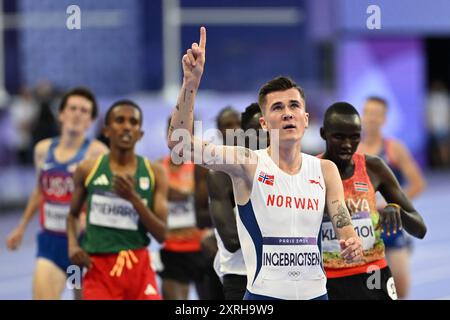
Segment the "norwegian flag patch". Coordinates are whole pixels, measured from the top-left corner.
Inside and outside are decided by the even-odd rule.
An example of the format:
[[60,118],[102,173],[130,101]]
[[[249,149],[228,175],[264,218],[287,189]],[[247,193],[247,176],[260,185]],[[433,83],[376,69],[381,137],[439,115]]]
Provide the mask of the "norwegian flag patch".
[[269,175],[261,171],[258,177],[258,181],[268,185],[273,186],[274,180],[274,175]]

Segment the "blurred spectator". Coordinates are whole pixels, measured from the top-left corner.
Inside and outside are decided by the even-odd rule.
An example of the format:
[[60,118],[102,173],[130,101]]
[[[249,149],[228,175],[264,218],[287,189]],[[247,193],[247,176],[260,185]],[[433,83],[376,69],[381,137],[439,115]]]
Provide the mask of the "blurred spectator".
[[321,125],[319,117],[321,110],[315,106],[317,105],[307,102],[306,110],[309,114],[309,122],[308,126],[305,130],[304,135],[302,139],[302,152],[312,155],[317,155],[325,151],[325,141],[321,138],[320,133],[320,129]]
[[427,101],[427,113],[428,135],[428,152],[430,164],[434,168],[448,167],[450,164],[450,98],[448,92],[444,83],[440,81],[434,81],[431,86]]
[[58,111],[59,99],[62,95],[64,93],[52,85],[49,81],[44,79],[38,82],[34,90],[34,95],[37,102],[41,106],[45,104],[50,106],[53,113],[57,115]]
[[94,124],[94,134],[97,140],[98,140],[103,143],[109,148],[110,141],[109,140],[104,134],[103,132],[104,126],[104,119],[105,115],[101,114],[100,113],[98,118],[101,119],[101,120]]
[[32,145],[34,145],[40,140],[58,135],[59,131],[57,119],[55,118],[55,114],[57,114],[57,107],[62,93],[50,84],[46,79],[39,82],[34,91],[35,98],[39,106],[39,113],[32,129]]
[[15,134],[14,129],[12,125],[11,118],[9,111],[6,107],[8,102],[5,95],[0,101],[0,154],[0,167],[12,164],[14,161],[14,152],[13,139]]
[[33,98],[31,91],[27,88],[22,88],[18,96],[13,99],[10,105],[11,120],[15,129],[14,147],[17,153],[17,158],[20,164],[31,164],[33,160],[32,157],[32,147],[33,149],[31,131],[32,127],[35,122],[39,112],[39,108],[36,102]]

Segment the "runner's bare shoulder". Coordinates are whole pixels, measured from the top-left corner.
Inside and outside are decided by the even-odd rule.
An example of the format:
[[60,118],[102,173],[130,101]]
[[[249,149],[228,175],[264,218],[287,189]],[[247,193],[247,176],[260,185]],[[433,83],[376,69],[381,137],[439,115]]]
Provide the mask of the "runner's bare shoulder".
[[97,166],[102,156],[103,155],[101,155],[96,158],[88,158],[81,161],[77,167],[75,175],[77,175],[79,178],[86,179],[88,176]]
[[108,153],[109,151],[108,147],[102,142],[98,140],[93,140],[90,145],[86,153],[86,159],[97,159],[100,155]]
[[383,159],[378,156],[365,154],[366,165],[370,170],[375,172],[378,170],[384,170],[384,167],[386,167],[386,165]]
[[47,156],[48,151],[52,142],[52,138],[48,138],[41,140],[35,145],[34,150],[34,159],[35,165],[37,168],[41,168]]

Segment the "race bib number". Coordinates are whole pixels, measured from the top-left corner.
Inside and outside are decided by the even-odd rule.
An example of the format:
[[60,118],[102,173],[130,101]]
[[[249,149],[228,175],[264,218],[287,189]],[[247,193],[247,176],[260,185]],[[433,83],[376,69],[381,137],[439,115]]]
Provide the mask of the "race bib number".
[[192,198],[187,201],[177,201],[179,202],[171,201],[169,202],[168,229],[174,229],[192,227],[196,226],[196,219],[194,206]]
[[271,237],[269,238],[263,238],[263,258],[262,256],[263,279],[283,281],[299,281],[309,279],[323,279],[325,276],[321,266],[322,258],[318,248],[316,238],[293,238],[295,237],[285,238]]
[[139,217],[131,203],[112,194],[105,195],[99,194],[94,194],[91,199],[91,203],[89,217],[89,222],[93,225],[128,230],[138,230],[138,223]]
[[[359,212],[352,215],[352,223],[354,227],[355,231],[362,241],[363,250],[367,250],[372,249],[374,245],[376,240],[375,234],[375,230],[369,212]],[[326,221],[322,223],[322,243],[324,252],[340,252],[339,240],[338,240],[331,221]]]
[[66,232],[66,222],[70,207],[69,205],[54,204],[45,202],[44,205],[44,228],[51,231],[58,232]]

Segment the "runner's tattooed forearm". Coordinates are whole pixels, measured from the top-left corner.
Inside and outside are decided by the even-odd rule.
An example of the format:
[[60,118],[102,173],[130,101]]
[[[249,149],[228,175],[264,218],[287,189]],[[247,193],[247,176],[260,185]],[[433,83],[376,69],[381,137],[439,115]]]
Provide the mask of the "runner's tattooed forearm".
[[340,203],[337,209],[338,213],[332,217],[335,219],[335,223],[337,228],[342,228],[346,226],[351,225],[351,219],[349,215],[347,210],[341,205]]

